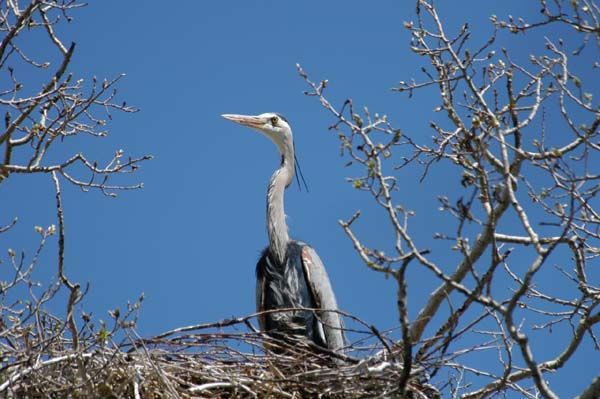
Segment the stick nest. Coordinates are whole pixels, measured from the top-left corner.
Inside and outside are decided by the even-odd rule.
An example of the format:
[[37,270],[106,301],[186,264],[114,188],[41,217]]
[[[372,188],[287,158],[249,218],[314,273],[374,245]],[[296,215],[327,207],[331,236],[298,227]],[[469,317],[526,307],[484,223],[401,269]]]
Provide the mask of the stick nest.
[[[363,331],[362,338],[352,343],[340,357],[298,341],[281,342],[257,331],[249,321],[250,317],[181,328],[148,339],[140,338],[132,326],[120,326],[119,333],[109,332],[110,339],[99,340],[99,334],[81,334],[77,341],[78,350],[64,331],[45,337],[34,337],[27,334],[14,338],[12,352],[5,344],[0,373],[0,394],[10,398],[218,398],[363,398],[367,397],[440,398],[438,390],[426,382],[426,367],[420,365],[409,373],[403,373],[400,348],[392,346],[378,333]],[[119,343],[114,343],[117,335],[123,336]]]

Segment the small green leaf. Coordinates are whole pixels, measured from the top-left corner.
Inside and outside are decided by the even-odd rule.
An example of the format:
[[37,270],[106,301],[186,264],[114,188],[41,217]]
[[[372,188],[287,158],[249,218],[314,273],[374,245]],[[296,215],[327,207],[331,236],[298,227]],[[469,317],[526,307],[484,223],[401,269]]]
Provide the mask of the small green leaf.
[[97,335],[97,340],[102,343],[106,342],[108,340],[109,336],[109,334],[107,330],[103,327],[99,330],[99,331]]

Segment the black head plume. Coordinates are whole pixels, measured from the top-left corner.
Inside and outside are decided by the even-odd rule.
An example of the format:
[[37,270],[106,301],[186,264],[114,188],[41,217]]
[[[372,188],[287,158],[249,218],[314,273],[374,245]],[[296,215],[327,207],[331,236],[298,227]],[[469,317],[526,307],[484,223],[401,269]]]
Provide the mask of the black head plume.
[[[302,182],[307,192],[309,192],[309,189],[305,179],[301,170],[300,165],[298,159],[296,155],[294,155],[295,161],[295,170],[296,180],[300,191],[302,191],[301,184],[300,185],[300,180],[301,178]],[[300,177],[300,179],[299,180],[299,175]]]

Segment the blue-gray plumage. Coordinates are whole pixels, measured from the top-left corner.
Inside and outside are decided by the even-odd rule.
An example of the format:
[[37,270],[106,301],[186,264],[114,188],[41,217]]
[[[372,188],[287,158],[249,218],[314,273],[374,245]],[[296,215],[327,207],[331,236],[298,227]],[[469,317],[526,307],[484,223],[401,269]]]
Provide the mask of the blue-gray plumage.
[[[302,247],[307,244],[291,240],[288,244],[285,259],[286,263],[282,266],[270,252],[268,247],[264,249],[256,267],[257,280],[261,286],[257,291],[257,304],[260,311],[268,309],[303,308],[318,308],[308,285],[302,263]],[[298,311],[282,312],[261,316],[261,324],[264,324],[263,330],[305,336],[322,347],[328,347],[319,329],[319,321],[313,311],[299,310]]]
[[278,338],[284,338],[289,335],[304,337],[318,345],[336,351],[341,351],[344,346],[343,324],[325,267],[314,249],[306,244],[289,238],[284,209],[284,192],[291,182],[295,172],[295,162],[292,132],[287,120],[279,114],[267,113],[256,116],[250,116],[226,114],[224,118],[256,130],[268,137],[276,144],[281,155],[281,164],[271,177],[267,192],[267,227],[269,239],[269,245],[263,252],[257,265],[256,303],[258,312],[281,309],[298,308],[319,309],[315,311],[300,309],[289,311],[260,313],[259,322],[262,330]]

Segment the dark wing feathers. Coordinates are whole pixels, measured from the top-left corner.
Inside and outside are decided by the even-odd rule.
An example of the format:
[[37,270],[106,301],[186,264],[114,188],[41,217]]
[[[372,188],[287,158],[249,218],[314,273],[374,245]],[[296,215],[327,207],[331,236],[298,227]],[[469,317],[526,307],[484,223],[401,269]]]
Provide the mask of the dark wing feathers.
[[[263,251],[256,270],[257,274],[256,283],[256,311],[259,313],[265,311],[264,296],[265,291],[264,286],[264,275],[261,275],[261,270],[263,270],[259,266],[265,255]],[[258,320],[261,331],[266,331],[266,322],[264,314],[258,314]]]
[[[267,248],[263,253],[257,265],[257,310],[261,312],[267,310],[290,308],[314,308],[314,302],[304,274],[301,257],[301,246],[290,243],[287,249],[285,264],[281,264],[270,252]],[[273,334],[284,333],[307,337],[322,346],[326,346],[321,336],[315,336],[315,330],[316,316],[312,311],[298,310],[297,311],[275,312],[264,314],[259,317],[259,322],[263,330]]]
[[[265,310],[287,308],[317,308],[337,310],[337,304],[326,272],[322,262],[314,250],[304,243],[292,241],[288,244],[285,265],[280,264],[270,253],[268,248],[264,250],[257,266],[257,282],[256,289],[257,311],[261,312]],[[289,332],[306,336],[319,345],[333,350],[340,349],[344,346],[344,341],[341,318],[337,312],[316,312],[299,310],[279,313],[275,312],[259,316],[259,323],[263,331],[278,332]]]

